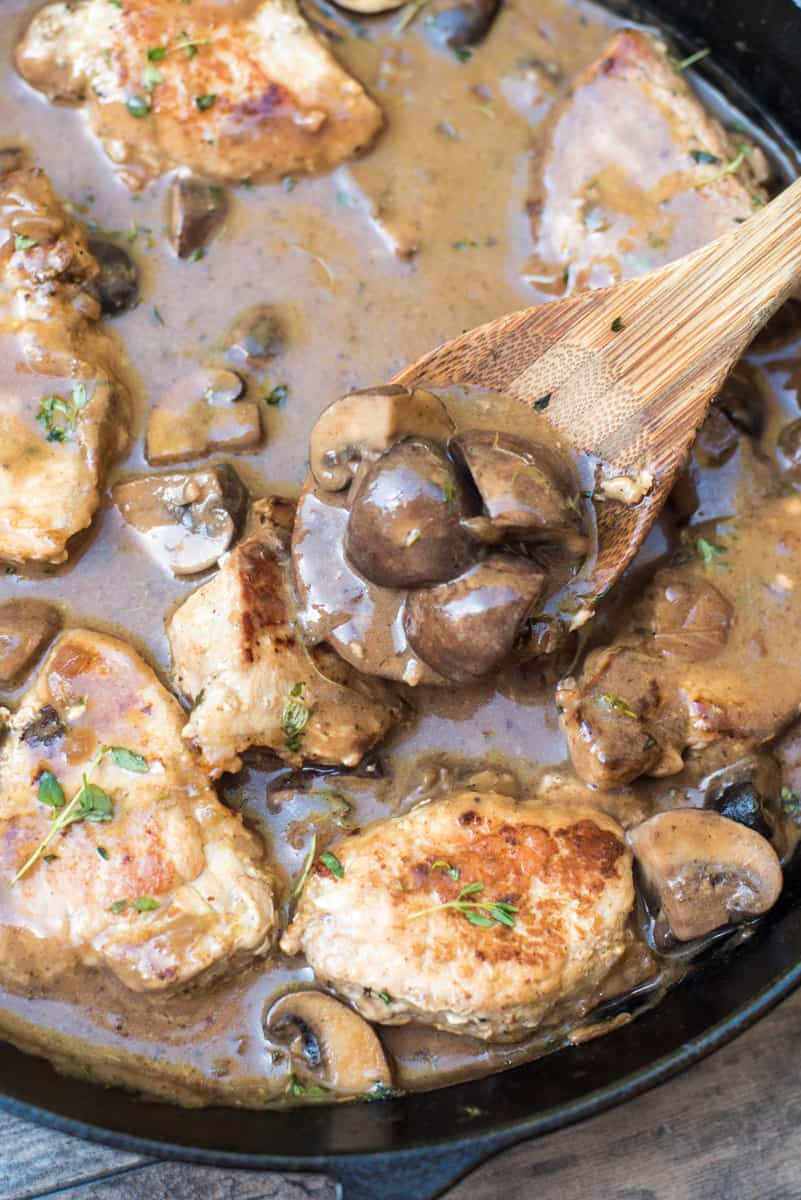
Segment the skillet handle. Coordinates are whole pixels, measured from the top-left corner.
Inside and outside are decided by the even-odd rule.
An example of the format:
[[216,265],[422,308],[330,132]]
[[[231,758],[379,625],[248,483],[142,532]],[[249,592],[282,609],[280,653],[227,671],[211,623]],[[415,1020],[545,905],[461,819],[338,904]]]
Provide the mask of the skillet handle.
[[433,1200],[502,1147],[510,1143],[508,1139],[489,1138],[451,1149],[421,1149],[411,1154],[379,1155],[356,1159],[338,1159],[334,1168],[337,1185],[337,1200]]

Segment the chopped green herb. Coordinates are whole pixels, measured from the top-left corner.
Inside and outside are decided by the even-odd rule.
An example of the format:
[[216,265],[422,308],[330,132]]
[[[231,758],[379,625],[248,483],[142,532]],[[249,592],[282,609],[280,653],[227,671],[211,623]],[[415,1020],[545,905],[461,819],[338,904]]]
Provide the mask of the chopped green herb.
[[126,109],[131,116],[137,118],[143,118],[149,115],[151,111],[151,102],[149,98],[138,95],[135,95],[128,98],[126,102]]
[[282,187],[284,191],[288,193],[294,190],[297,185],[297,182],[295,178],[291,176],[285,176],[282,180]]
[[166,47],[162,46],[150,47],[146,52],[146,56],[149,61],[154,62],[163,61],[167,53]]
[[187,260],[190,264],[201,260],[205,257],[205,250],[201,247],[196,247],[188,257]]
[[705,566],[727,567],[728,564],[719,562],[720,557],[727,553],[727,547],[709,542],[705,537],[699,537],[696,542],[697,550]]
[[455,56],[459,62],[464,63],[468,62],[472,57],[472,50],[465,48],[458,48],[453,51]]
[[122,747],[110,747],[108,750],[112,762],[117,766],[128,771],[139,773],[147,773],[149,769],[147,760],[139,754],[129,749]]
[[377,997],[384,1003],[388,1005],[392,1002],[392,998],[390,994],[386,991],[381,991],[376,993]]
[[704,179],[694,182],[691,186],[696,189],[715,183],[724,177],[737,171],[742,164],[746,156],[750,151],[750,145],[743,143],[738,146],[738,152],[735,158],[723,166],[716,172]]
[[85,385],[79,382],[73,385],[71,398],[67,399],[59,395],[49,395],[43,398],[35,419],[41,424],[46,433],[48,441],[63,442],[68,434],[75,430],[79,413],[87,405],[88,397]]
[[320,855],[319,860],[335,878],[340,879],[344,877],[345,872],[344,868],[338,858],[331,851],[326,851]]
[[420,539],[421,533],[420,529],[416,528],[409,532],[404,542],[404,547],[409,548],[415,544]]
[[614,332],[618,332],[622,331],[625,327],[623,321],[621,317],[617,317],[612,320],[611,326],[611,330]]
[[290,897],[293,900],[299,899],[307,880],[316,854],[317,838],[317,834],[313,832],[309,851],[300,874],[291,892]]
[[601,694],[601,700],[606,706],[630,718],[637,719],[638,715],[621,697],[615,695]]
[[186,32],[182,32],[180,36],[183,40],[178,42],[174,48],[175,50],[179,50],[183,49],[187,58],[193,58],[198,52],[201,47],[211,44],[211,39],[192,39]]
[[461,250],[467,248],[477,248],[478,244],[475,240],[460,239],[452,244],[453,249]]
[[97,845],[97,851],[98,855],[105,861],[109,861],[109,854],[106,848],[101,845]]
[[16,234],[14,236],[14,251],[25,251],[38,245],[37,239],[24,235]]
[[411,914],[409,919],[416,919],[436,911],[452,909],[464,916],[471,924],[484,928],[491,928],[497,925],[501,925],[512,928],[515,926],[515,915],[518,911],[518,907],[504,901],[487,901],[466,899],[484,892],[485,884],[478,882],[474,882],[463,886],[454,900],[437,904]]
[[289,386],[285,382],[272,388],[266,399],[267,404],[271,406],[278,406],[288,399],[289,391]]
[[119,914],[127,909],[127,901],[123,899],[115,902],[109,907],[109,911],[114,914]]
[[287,748],[294,752],[299,752],[301,745],[301,739],[309,718],[309,710],[302,696],[304,684],[300,682],[293,685],[283,710],[281,722],[281,727],[285,736]]
[[58,860],[58,856],[52,853],[50,853],[43,856],[43,860],[42,861],[48,864],[52,862]]
[[202,112],[209,110],[217,101],[217,94],[213,93],[204,94],[195,96],[195,103],[197,108]]
[[797,796],[788,786],[782,786],[780,794],[783,809],[786,814],[790,816],[794,816],[798,815],[801,805]]
[[431,871],[440,869],[455,881],[459,879],[461,873],[460,868],[452,865],[447,860],[437,860],[431,864]]
[[52,772],[46,770],[40,775],[37,796],[39,802],[54,809],[62,809],[65,804],[65,796],[62,788],[56,777]]
[[536,401],[533,406],[535,411],[539,412],[547,409],[550,403],[552,394],[550,393],[545,395]]
[[680,73],[687,69],[710,54],[711,52],[709,48],[705,48],[695,52],[682,60],[678,60],[673,56],[668,54],[668,59],[675,70]]
[[132,906],[136,912],[145,912],[157,910],[160,906],[159,902],[153,898],[148,896],[143,896],[135,898],[131,902]]
[[160,311],[157,307],[153,306],[152,311],[152,315],[157,324],[164,327],[165,322],[163,317]]
[[118,9],[122,8],[121,0],[108,0],[108,3],[112,6]]
[[49,799],[41,801],[53,809],[51,827],[34,852],[17,872],[11,881],[12,885],[22,878],[40,858],[44,857],[55,837],[72,824],[85,820],[93,822],[103,822],[113,819],[113,803],[111,797],[100,787],[90,782],[91,775],[107,751],[107,747],[101,746],[94,756],[87,770],[83,775],[81,786],[69,802],[65,804],[52,803],[59,798],[53,783],[45,783],[45,793]]
[[707,151],[694,149],[689,152],[691,157],[697,164],[718,165],[723,161],[717,156]]

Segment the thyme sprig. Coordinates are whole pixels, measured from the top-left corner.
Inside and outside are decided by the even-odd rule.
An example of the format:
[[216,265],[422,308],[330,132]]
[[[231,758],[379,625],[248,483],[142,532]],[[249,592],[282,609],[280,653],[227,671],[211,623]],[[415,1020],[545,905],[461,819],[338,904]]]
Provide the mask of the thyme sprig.
[[518,911],[518,907],[504,901],[487,901],[467,899],[483,892],[486,886],[479,881],[463,885],[455,899],[428,907],[411,914],[409,919],[416,919],[433,912],[451,909],[460,913],[472,924],[484,928],[491,928],[497,925],[515,928],[515,915]]

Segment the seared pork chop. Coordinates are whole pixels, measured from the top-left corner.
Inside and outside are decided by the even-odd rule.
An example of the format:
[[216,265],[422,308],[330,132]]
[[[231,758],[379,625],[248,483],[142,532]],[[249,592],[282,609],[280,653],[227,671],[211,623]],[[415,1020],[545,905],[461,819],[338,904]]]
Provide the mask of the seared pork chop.
[[[108,968],[134,991],[162,991],[235,969],[251,957],[268,952],[275,930],[273,880],[260,843],[218,799],[181,736],[183,712],[139,655],[122,640],[75,628],[60,636],[16,714],[11,717],[0,763],[0,976],[13,986],[36,986],[77,965]],[[74,818],[33,858],[44,840],[72,814]]]
[[60,563],[67,559],[70,539],[89,526],[98,506],[105,467],[128,445],[128,394],[117,376],[117,350],[99,325],[100,307],[90,288],[99,269],[77,224],[64,211],[42,171],[28,168],[0,178],[0,557],[21,562]]
[[583,803],[518,802],[497,793],[462,792],[415,808],[403,817],[380,821],[334,847],[335,857],[323,856],[313,867],[294,918],[280,944],[288,954],[304,953],[319,980],[339,992],[369,1019],[394,1025],[417,1020],[446,1030],[493,1040],[516,1040],[543,1023],[552,1024],[588,1011],[595,990],[624,952],[630,938],[625,925],[634,897],[630,856],[621,827],[608,815]]
[[536,251],[527,272],[538,289],[559,294],[606,286],[665,264],[731,230],[766,199],[760,183],[765,157],[741,138],[732,138],[703,105],[685,77],[671,62],[665,44],[655,37],[631,28],[614,33],[602,55],[576,79],[568,97],[553,114],[547,147],[534,161],[530,210]]
[[387,683],[361,675],[326,646],[307,648],[297,634],[295,613],[287,582],[289,563],[284,531],[276,522],[276,512],[289,506],[270,498],[254,505],[255,532],[228,556],[214,578],[191,595],[175,612],[168,627],[175,679],[182,692],[196,701],[183,735],[199,748],[206,768],[215,776],[241,767],[240,753],[250,746],[268,747],[287,762],[299,765],[306,761],[353,766],[383,737],[400,716],[398,702]]
[[47,5],[33,19],[18,45],[17,66],[24,79],[55,101],[87,105],[88,122],[127,185],[135,190],[169,169],[182,165],[221,182],[322,170],[337,165],[368,146],[383,124],[380,108],[313,35],[293,0],[262,0],[245,16],[200,0],[191,5],[134,0],[115,5],[106,0],[70,0]]

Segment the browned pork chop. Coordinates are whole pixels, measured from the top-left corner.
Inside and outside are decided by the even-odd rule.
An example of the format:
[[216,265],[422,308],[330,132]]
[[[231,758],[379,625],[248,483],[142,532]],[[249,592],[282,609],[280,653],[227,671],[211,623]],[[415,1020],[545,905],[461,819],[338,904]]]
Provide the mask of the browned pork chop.
[[[620,826],[606,814],[583,803],[518,802],[497,793],[460,792],[441,801],[420,805],[404,816],[377,823],[334,847],[335,856],[316,860],[296,914],[280,944],[288,954],[303,952],[321,982],[337,990],[368,1018],[393,1025],[419,1020],[443,1029],[493,1040],[516,1040],[543,1023],[552,1024],[587,1011],[598,986],[622,955],[631,938],[625,926],[634,898],[630,855]],[[505,905],[505,921],[493,919],[499,902]]]
[[801,497],[795,495],[771,501],[745,517],[718,522],[714,530],[696,529],[688,561],[659,572],[619,637],[611,644],[589,653],[579,678],[562,681],[557,696],[574,766],[581,778],[601,788],[618,788],[643,774],[668,775],[681,771],[684,753],[720,742],[737,748],[737,754],[771,739],[801,712]]
[[221,182],[327,169],[369,146],[383,123],[380,108],[313,35],[293,0],[262,0],[243,16],[202,0],[192,5],[135,0],[113,5],[107,0],[71,0],[47,5],[33,18],[18,47],[17,66],[24,78],[52,100],[87,105],[88,122],[127,185],[134,190],[173,167],[186,166]]
[[665,264],[729,231],[766,199],[759,182],[764,170],[764,156],[741,139],[732,138],[702,104],[683,74],[671,61],[663,41],[635,29],[622,29],[613,35],[601,56],[576,79],[566,100],[553,114],[550,133],[534,163],[530,210],[536,251],[527,271],[531,280],[540,290],[562,293],[605,286]]
[[118,377],[117,350],[99,325],[100,307],[90,288],[99,270],[80,228],[64,211],[43,172],[28,168],[0,178],[0,557],[16,561],[59,564],[67,559],[70,539],[89,526],[99,504],[102,481],[107,465],[123,451],[128,441],[128,393]]
[[[10,723],[0,762],[0,977],[14,987],[47,982],[76,965],[108,968],[134,991],[159,991],[238,969],[248,958],[268,952],[275,930],[273,879],[260,842],[217,798],[181,736],[183,712],[139,655],[121,640],[75,628],[60,637]],[[44,839],[72,812],[78,817],[51,840],[40,857],[24,869]]]
[[[255,532],[230,554],[214,578],[191,595],[175,612],[168,627],[176,683],[195,703],[183,735],[199,747],[204,763],[214,776],[240,768],[240,753],[250,746],[268,747],[282,758],[297,765],[305,761],[354,766],[399,720],[399,704],[388,684],[362,676],[327,647],[307,648],[297,634],[295,614],[287,583],[289,568],[285,541],[293,509],[272,499],[254,504]],[[275,521],[283,508],[284,528]]]

